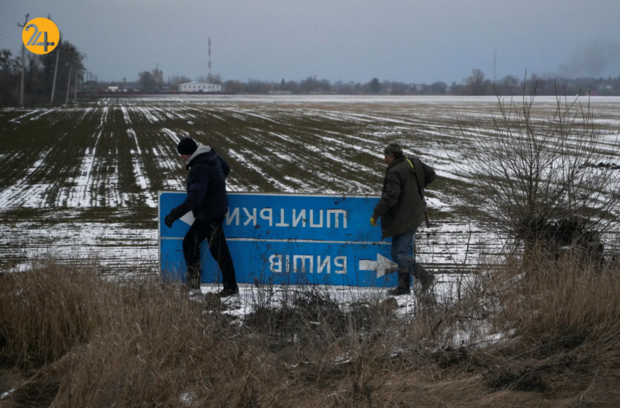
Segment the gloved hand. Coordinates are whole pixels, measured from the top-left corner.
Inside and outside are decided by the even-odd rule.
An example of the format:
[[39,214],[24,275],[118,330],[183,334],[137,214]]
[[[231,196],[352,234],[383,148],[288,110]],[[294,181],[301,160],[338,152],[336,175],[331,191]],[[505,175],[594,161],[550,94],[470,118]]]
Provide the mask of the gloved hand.
[[174,219],[171,214],[169,214],[165,217],[164,222],[164,224],[169,228],[171,228],[175,220]]
[[370,220],[371,227],[372,225],[373,227],[377,226],[377,222],[375,218],[373,217],[371,217]]

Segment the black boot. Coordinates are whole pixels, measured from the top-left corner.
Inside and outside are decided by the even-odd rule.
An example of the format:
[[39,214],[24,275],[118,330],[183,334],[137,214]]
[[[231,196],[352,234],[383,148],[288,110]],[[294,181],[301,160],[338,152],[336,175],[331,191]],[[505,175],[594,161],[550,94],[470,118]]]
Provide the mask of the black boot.
[[419,280],[421,284],[421,288],[422,292],[427,291],[432,285],[434,281],[434,276],[431,272],[426,270],[422,265],[418,264],[416,268],[414,269],[413,274],[415,278]]
[[235,284],[234,286],[226,287],[221,291],[216,294],[221,298],[229,297],[234,295],[238,295],[239,294],[239,290],[237,285]]
[[410,294],[410,277],[409,273],[401,273],[399,270],[398,275],[398,286],[393,289],[387,291],[388,295],[393,296],[399,296],[407,294]]

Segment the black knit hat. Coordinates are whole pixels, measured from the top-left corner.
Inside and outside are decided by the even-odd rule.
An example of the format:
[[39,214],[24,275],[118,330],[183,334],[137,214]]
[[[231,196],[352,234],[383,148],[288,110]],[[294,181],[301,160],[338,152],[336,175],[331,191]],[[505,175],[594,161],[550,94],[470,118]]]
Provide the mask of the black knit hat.
[[403,156],[403,152],[401,147],[399,144],[395,143],[390,143],[384,150],[384,154],[387,156],[398,158]]
[[183,138],[179,143],[177,147],[178,153],[181,155],[192,155],[197,149],[197,145],[195,141],[191,138]]

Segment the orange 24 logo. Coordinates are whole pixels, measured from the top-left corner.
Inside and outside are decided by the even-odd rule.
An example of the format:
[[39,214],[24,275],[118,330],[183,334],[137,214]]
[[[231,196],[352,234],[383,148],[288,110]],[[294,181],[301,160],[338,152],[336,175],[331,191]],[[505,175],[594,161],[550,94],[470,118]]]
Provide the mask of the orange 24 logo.
[[22,39],[25,46],[29,51],[39,55],[46,54],[54,50],[58,44],[60,39],[60,34],[58,28],[54,22],[46,18],[35,18],[27,23],[24,27],[22,34]]

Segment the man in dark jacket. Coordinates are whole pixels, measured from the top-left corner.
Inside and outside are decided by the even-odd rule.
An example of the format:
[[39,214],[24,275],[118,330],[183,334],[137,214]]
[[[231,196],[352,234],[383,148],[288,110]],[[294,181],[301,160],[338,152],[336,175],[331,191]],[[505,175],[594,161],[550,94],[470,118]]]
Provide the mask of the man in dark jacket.
[[397,143],[392,143],[385,148],[384,152],[385,156],[384,160],[388,165],[384,181],[381,199],[375,208],[370,221],[372,226],[376,226],[376,222],[381,218],[382,238],[392,237],[391,257],[398,265],[398,287],[387,292],[391,295],[398,296],[410,293],[410,273],[421,282],[423,291],[428,289],[434,280],[433,275],[427,271],[416,261],[412,251],[417,229],[425,219],[426,205],[422,196],[424,188],[434,180],[436,176],[435,170],[416,158],[407,159],[403,154],[402,148]]
[[217,262],[222,273],[223,285],[223,290],[217,294],[221,297],[226,297],[238,294],[238,287],[236,282],[234,266],[225,238],[222,226],[228,209],[225,179],[230,172],[230,165],[210,147],[196,142],[190,138],[185,138],[179,142],[177,149],[180,155],[189,162],[186,167],[189,171],[187,182],[187,198],[182,204],[174,208],[165,218],[164,222],[169,228],[177,220],[191,210],[195,219],[183,241],[183,252],[187,267],[186,281],[188,288],[194,290],[200,288],[200,245],[202,241],[207,240],[211,254]]

